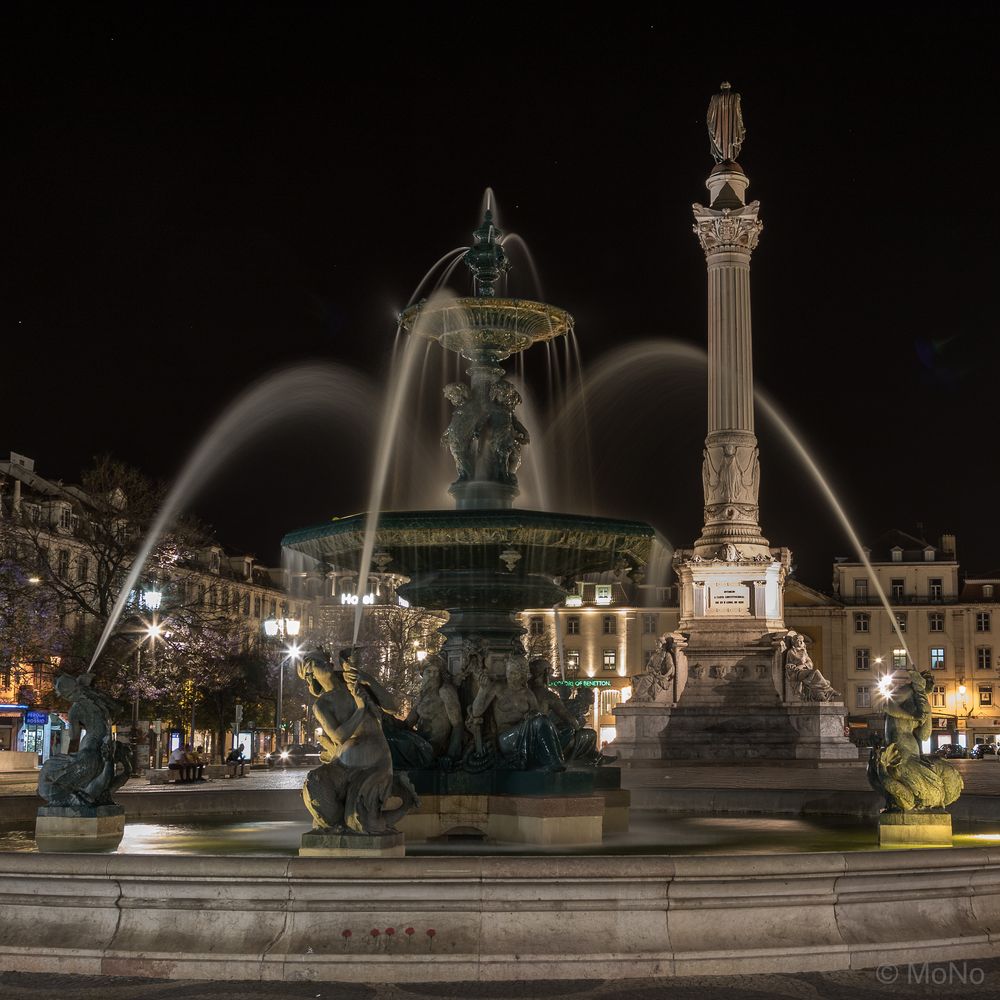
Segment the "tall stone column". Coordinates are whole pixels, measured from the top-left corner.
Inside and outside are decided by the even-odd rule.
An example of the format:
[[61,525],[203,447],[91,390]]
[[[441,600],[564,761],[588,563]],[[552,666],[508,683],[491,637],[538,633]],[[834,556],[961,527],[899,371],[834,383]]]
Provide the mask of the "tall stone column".
[[695,232],[706,255],[708,278],[708,430],[703,458],[704,526],[694,551],[700,558],[715,556],[726,544],[736,545],[743,557],[769,554],[768,541],[760,534],[758,498],[760,468],[754,425],[752,347],[750,288],[750,260],[762,229],[758,202],[745,203],[745,192],[749,182],[738,162],[727,160],[716,164],[706,183],[711,196],[709,207],[694,204]]

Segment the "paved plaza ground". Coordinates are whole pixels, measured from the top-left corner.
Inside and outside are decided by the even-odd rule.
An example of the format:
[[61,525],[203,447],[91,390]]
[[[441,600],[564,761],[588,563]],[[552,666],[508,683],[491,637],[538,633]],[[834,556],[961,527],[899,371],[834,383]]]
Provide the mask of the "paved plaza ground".
[[940,1000],[1000,997],[1000,960],[970,960],[966,962],[848,972],[722,977],[695,977],[666,980],[491,982],[391,985],[313,983],[201,982],[15,973],[0,973],[0,995],[7,1000],[536,1000],[718,1000],[785,998],[789,1000],[900,1000],[925,997]]
[[[835,791],[870,791],[864,765],[811,768],[776,762],[772,764],[730,766],[722,765],[657,764],[623,768],[623,786],[633,789],[647,788],[820,789]],[[306,767],[270,770],[253,770],[242,780],[221,779],[178,786],[172,784],[151,785],[144,779],[131,779],[122,790],[167,794],[179,788],[189,791],[248,788],[285,789],[301,787]],[[961,772],[965,781],[965,794],[1000,796],[1000,761],[990,758],[983,760],[953,760],[949,762]],[[0,794],[25,794],[34,791],[37,781],[33,775],[0,782]]]

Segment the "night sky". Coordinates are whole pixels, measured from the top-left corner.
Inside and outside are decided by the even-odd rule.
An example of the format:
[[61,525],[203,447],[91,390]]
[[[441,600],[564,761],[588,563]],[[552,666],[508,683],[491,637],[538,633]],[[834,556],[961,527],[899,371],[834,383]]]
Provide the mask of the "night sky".
[[[724,78],[741,93],[748,135],[741,158],[766,227],[752,265],[756,378],[791,416],[867,539],[891,527],[957,532],[959,558],[970,573],[1000,568],[1000,536],[988,529],[996,505],[997,239],[997,24],[984,13],[920,15],[915,7],[883,23],[849,14],[814,29],[788,7],[786,25],[746,4],[685,22],[572,8],[544,23],[513,8],[428,5],[401,21],[382,8],[365,24],[340,5],[197,4],[122,6],[37,6],[3,16],[0,268],[5,417],[0,448],[30,455],[43,475],[73,480],[94,454],[109,452],[169,482],[208,425],[246,385],[291,362],[326,360],[351,366],[384,388],[399,310],[435,259],[469,240],[487,184],[495,190],[503,227],[523,235],[535,257],[547,300],[573,312],[585,371],[631,341],[669,337],[700,346],[705,342],[705,268],[689,215],[712,165],[704,123],[706,104]],[[365,507],[378,398],[365,413],[318,413],[282,424],[234,456],[193,506],[229,545],[275,561],[283,532]],[[704,374],[634,365],[590,407],[594,512],[646,519],[679,545],[693,542],[701,523],[700,445],[705,431]],[[790,546],[801,579],[826,589],[833,557],[850,549],[820,493],[760,416],[762,524],[772,543]],[[574,453],[557,478],[582,509],[588,462]],[[544,349],[535,348],[526,369],[540,401],[546,396]],[[523,262],[510,276],[512,293],[534,295]],[[436,455],[441,426],[427,426],[420,445]],[[427,397],[438,399],[437,362]]]

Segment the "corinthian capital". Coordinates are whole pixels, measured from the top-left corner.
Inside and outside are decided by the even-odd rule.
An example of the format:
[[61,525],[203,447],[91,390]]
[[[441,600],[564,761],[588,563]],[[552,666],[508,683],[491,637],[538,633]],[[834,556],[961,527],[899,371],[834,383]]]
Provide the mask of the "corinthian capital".
[[751,252],[756,248],[763,223],[758,219],[759,201],[754,201],[748,205],[733,209],[724,208],[719,210],[708,208],[696,203],[693,207],[695,222],[693,229],[706,255],[718,252],[735,251]]

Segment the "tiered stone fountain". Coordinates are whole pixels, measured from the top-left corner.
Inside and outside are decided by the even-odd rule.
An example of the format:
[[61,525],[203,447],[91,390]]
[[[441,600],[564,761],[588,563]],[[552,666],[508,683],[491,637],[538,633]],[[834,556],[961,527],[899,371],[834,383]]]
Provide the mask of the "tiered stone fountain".
[[[599,842],[605,821],[619,829],[627,819],[627,793],[621,791],[617,769],[598,766],[593,737],[571,736],[569,719],[556,717],[558,699],[537,676],[529,683],[516,614],[528,607],[551,607],[565,600],[566,584],[586,573],[616,569],[628,574],[647,560],[654,529],[644,523],[517,509],[519,457],[529,435],[515,414],[520,398],[501,363],[534,344],[566,335],[574,322],[567,312],[544,303],[496,296],[496,284],[509,265],[500,240],[502,236],[488,211],[464,260],[474,275],[474,296],[416,304],[401,315],[401,325],[410,335],[430,338],[469,361],[468,381],[444,387],[455,409],[444,439],[456,462],[457,478],[450,488],[456,509],[379,513],[375,543],[385,565],[409,579],[398,592],[413,605],[449,612],[441,661],[428,668],[440,672],[443,688],[428,695],[435,705],[457,703],[449,723],[440,709],[441,723],[454,729],[445,752],[439,747],[429,767],[410,769],[410,777],[425,803],[400,824],[412,836],[440,834],[457,825],[477,828],[498,839],[558,843]],[[365,515],[358,515],[289,534],[282,543],[337,571],[358,570],[364,545]],[[546,710],[541,701],[551,702],[550,722],[513,722]],[[553,729],[564,728],[558,744]],[[462,821],[455,818],[460,796]]]

